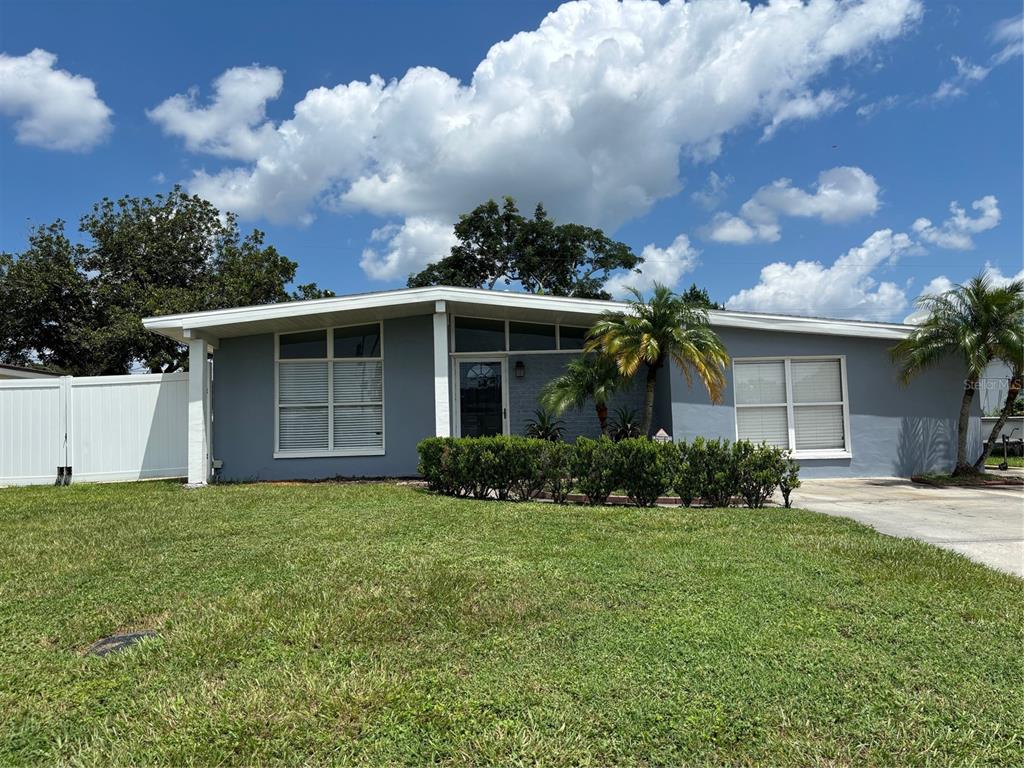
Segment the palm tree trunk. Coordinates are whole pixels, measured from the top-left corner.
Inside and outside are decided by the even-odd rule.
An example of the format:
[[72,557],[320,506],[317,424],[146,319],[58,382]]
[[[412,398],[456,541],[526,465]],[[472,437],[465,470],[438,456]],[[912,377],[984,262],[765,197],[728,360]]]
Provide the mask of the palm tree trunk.
[[967,461],[967,444],[970,410],[977,385],[977,377],[966,379],[961,405],[958,423],[958,440],[956,465],[952,474],[955,476],[975,474],[975,468]]
[[644,414],[641,431],[642,436],[649,436],[653,420],[654,403],[656,382],[658,369],[661,367],[662,361],[660,360],[654,364],[650,364],[647,366]]
[[982,453],[975,463],[973,468],[977,472],[982,472],[986,462],[990,455],[1021,391],[1024,377],[1024,370],[1014,370],[1009,381],[1009,387],[1003,408],[984,446]]
[[599,421],[601,435],[603,436],[607,434],[607,424],[608,408],[606,403],[596,403],[595,406],[596,413]]

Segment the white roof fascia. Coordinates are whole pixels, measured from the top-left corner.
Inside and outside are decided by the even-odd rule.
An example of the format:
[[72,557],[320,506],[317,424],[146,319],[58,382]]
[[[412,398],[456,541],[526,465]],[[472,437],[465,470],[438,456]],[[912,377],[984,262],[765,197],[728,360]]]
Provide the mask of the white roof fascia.
[[[142,323],[148,329],[180,340],[186,337],[185,331],[203,329],[213,333],[218,326],[417,304],[431,304],[430,312],[440,302],[474,304],[484,307],[496,307],[561,312],[597,316],[608,310],[628,311],[630,304],[623,302],[530,294],[480,289],[438,286],[404,289],[321,299],[144,318]],[[913,327],[900,324],[729,311],[711,310],[708,315],[712,326],[782,332],[834,335],[899,340],[906,337]]]

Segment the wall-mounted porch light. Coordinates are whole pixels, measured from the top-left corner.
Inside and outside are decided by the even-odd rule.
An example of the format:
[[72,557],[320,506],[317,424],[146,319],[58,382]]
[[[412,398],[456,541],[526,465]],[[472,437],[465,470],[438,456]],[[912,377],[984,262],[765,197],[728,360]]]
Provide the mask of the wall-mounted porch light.
[[514,373],[515,377],[520,379],[525,377],[525,363],[521,360],[516,360],[514,367]]

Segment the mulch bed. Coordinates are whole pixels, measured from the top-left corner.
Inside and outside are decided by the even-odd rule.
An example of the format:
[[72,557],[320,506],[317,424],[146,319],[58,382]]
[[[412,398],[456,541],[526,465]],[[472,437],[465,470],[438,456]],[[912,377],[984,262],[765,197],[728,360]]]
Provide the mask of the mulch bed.
[[996,475],[986,473],[984,474],[959,476],[955,477],[948,475],[915,475],[910,478],[912,482],[935,487],[1013,487],[1024,486],[1024,477],[1010,474]]

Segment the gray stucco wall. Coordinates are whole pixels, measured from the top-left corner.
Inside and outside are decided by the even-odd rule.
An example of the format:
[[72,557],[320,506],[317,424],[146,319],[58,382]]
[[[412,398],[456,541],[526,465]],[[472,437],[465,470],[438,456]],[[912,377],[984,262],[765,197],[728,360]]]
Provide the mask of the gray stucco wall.
[[[424,316],[384,321],[385,456],[274,459],[274,338],[272,334],[223,339],[215,355],[213,456],[224,463],[218,475],[227,480],[312,479],[339,476],[407,476],[416,474],[418,441],[434,433],[432,318]],[[956,422],[963,375],[954,361],[926,373],[906,387],[901,387],[887,353],[892,342],[865,339],[724,329],[720,334],[731,357],[802,355],[846,355],[853,459],[801,461],[804,476],[906,476],[918,471],[949,470],[955,456]],[[656,394],[654,428],[664,427],[678,440],[702,436],[735,439],[735,415],[730,371],[723,405],[712,405],[700,383],[688,388],[680,371],[675,366],[661,371]],[[537,405],[536,398],[544,384],[563,370],[571,355],[509,354],[510,432],[522,435]],[[566,412],[566,439],[599,434],[598,421],[592,407]],[[629,391],[617,394],[610,406],[640,410],[644,398],[639,379]],[[976,403],[972,427],[972,454],[979,445],[980,409]],[[525,377],[514,378],[515,361],[525,361]]]
[[213,457],[224,462],[218,477],[228,480],[314,479],[332,477],[411,476],[416,474],[417,460],[416,444],[423,438],[434,434],[433,365],[432,318],[428,315],[384,321],[385,456],[274,459],[274,338],[272,334],[223,339],[215,354],[213,449]]
[[[801,460],[802,474],[809,477],[872,476],[905,476],[924,471],[949,471],[955,462],[957,422],[964,375],[954,360],[928,371],[905,387],[898,382],[897,370],[887,357],[892,341],[842,337],[724,329],[719,333],[731,357],[823,355],[846,355],[852,459]],[[689,388],[677,367],[671,371],[673,438],[690,440],[699,435],[735,439],[735,413],[730,369],[723,405],[712,405],[702,385]],[[971,454],[979,447],[980,411],[976,398],[971,431]]]
[[[532,354],[510,353],[508,358],[509,406],[509,429],[511,434],[523,435],[529,421],[534,418],[534,411],[540,408],[537,399],[545,383],[562,373],[574,354]],[[587,404],[582,410],[569,409],[560,417],[565,423],[564,438],[570,441],[581,435],[596,438],[600,433],[599,423],[593,404]],[[616,408],[624,407],[637,411],[638,418],[642,418],[643,388],[635,380],[631,387],[614,395],[609,405],[609,423],[613,422]],[[524,361],[525,373],[524,378],[516,378],[514,374],[515,363],[520,360]]]

